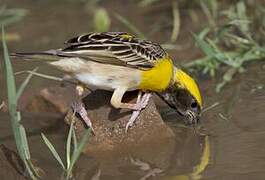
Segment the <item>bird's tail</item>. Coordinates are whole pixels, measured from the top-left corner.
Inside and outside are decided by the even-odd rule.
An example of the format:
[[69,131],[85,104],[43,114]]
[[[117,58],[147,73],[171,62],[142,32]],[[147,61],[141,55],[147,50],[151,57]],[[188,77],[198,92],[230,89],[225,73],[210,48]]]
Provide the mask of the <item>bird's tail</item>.
[[32,52],[18,53],[14,53],[10,54],[10,56],[16,58],[25,60],[44,61],[56,61],[62,58],[63,57],[65,57],[66,56],[60,53],[62,51],[58,50],[47,50],[49,51],[36,52]]

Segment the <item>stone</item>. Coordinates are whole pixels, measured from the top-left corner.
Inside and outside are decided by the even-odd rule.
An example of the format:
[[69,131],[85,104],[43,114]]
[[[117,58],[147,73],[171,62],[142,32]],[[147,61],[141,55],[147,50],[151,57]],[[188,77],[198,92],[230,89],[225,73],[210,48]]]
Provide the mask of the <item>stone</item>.
[[[157,99],[154,94],[147,107],[142,111],[132,127],[131,126],[126,134],[125,127],[132,113],[132,110],[124,109],[116,109],[109,103],[113,92],[101,90],[97,90],[95,91],[91,91],[83,100],[86,106],[89,118],[93,121],[92,122],[96,134],[91,136],[89,142],[84,150],[88,154],[92,154],[101,151],[107,152],[122,149],[122,151],[130,151],[130,147],[142,147],[153,142],[155,144],[167,141],[169,139],[174,139],[175,135],[169,126],[164,122],[156,108],[156,106],[153,99]],[[75,120],[75,128],[77,136],[81,137],[87,125],[85,125],[78,115],[73,116],[73,111],[70,107],[70,104],[76,99],[74,86],[61,87],[49,87],[38,91],[38,92],[26,94],[21,101],[22,106],[22,111],[27,111],[40,113],[59,114],[66,114],[64,119],[67,124],[70,124],[71,120]],[[130,92],[125,94],[123,101],[126,102],[135,103],[137,95],[137,92]]]
[[[156,143],[164,141],[166,139],[170,139],[175,137],[174,133],[168,125],[166,125],[158,112],[152,98],[150,99],[149,103],[146,108],[142,111],[132,127],[131,126],[126,134],[125,129],[126,124],[130,118],[132,111],[127,109],[115,109],[110,103],[112,92],[105,91],[101,90],[97,90],[92,92],[87,96],[83,100],[87,110],[89,118],[91,119],[95,133],[95,135],[91,135],[89,142],[84,150],[84,152],[90,155],[105,151],[105,152],[119,150],[119,148],[125,148],[130,151],[130,147],[140,147],[144,144],[154,142]],[[69,110],[65,118],[65,122],[69,125],[73,119],[75,123],[75,129],[78,137],[80,138],[86,128],[84,123],[77,115],[73,117],[73,110]],[[127,93],[123,100],[125,102],[134,103],[137,96],[136,91],[131,93]]]
[[45,88],[36,93],[29,92],[26,94],[24,96],[20,102],[20,106],[23,111],[38,112],[43,112],[58,113],[65,114],[68,110],[70,106],[70,104],[73,100],[74,94],[74,89],[71,87],[61,87],[57,86],[55,87],[51,87]]

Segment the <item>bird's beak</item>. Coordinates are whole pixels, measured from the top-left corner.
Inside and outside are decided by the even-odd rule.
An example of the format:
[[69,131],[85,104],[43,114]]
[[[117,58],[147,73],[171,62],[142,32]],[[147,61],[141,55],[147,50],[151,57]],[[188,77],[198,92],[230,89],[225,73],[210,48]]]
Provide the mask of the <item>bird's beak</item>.
[[188,125],[197,125],[199,123],[200,117],[194,112],[190,110],[188,110],[183,114],[186,118],[186,121]]

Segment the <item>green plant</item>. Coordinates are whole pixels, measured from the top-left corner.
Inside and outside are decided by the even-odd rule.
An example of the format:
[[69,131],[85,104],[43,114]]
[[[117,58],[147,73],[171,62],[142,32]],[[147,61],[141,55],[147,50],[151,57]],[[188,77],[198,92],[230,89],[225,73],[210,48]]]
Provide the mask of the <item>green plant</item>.
[[[4,61],[5,67],[4,65],[6,75],[8,102],[8,108],[10,116],[11,124],[14,137],[19,156],[22,160],[23,161],[29,175],[30,175],[31,179],[36,179],[39,177],[35,167],[33,165],[31,161],[31,159],[26,132],[24,127],[21,123],[21,116],[19,111],[17,111],[17,102],[24,89],[28,83],[32,76],[33,75],[29,75],[22,84],[18,90],[17,92],[16,88],[15,79],[14,77],[12,65],[9,58],[8,51],[5,39],[5,36],[4,27],[2,27],[2,34],[3,40],[2,40],[4,56]],[[38,69],[34,69],[35,72]]]
[[199,0],[199,2],[200,6],[206,17],[208,21],[208,23],[212,28],[216,28],[217,25],[216,22],[218,18],[218,1],[216,0]]
[[176,1],[173,1],[172,5],[173,9],[172,7],[173,21],[173,26],[171,36],[171,42],[175,42],[176,41],[179,34],[180,28],[180,18],[179,9]]
[[[86,130],[83,136],[80,141],[80,143],[77,143],[77,140],[73,126],[74,122],[73,118],[72,119],[68,135],[67,139],[66,148],[66,164],[65,166],[61,158],[53,145],[44,134],[41,134],[42,137],[45,143],[53,155],[54,157],[61,166],[64,171],[66,175],[67,180],[68,179],[72,177],[72,172],[73,168],[83,149],[91,133],[91,129]],[[72,141],[73,139],[73,149],[71,152],[71,147]],[[74,112],[73,116],[76,114]]]
[[119,14],[115,13],[114,15],[117,20],[118,20],[127,27],[130,31],[136,35],[141,38],[145,38],[144,32],[143,34],[136,26],[135,26],[131,23],[124,17]]
[[95,11],[93,20],[94,26],[94,31],[97,32],[104,32],[109,31],[110,27],[111,21],[107,12],[104,8],[100,8]]
[[[199,47],[203,52],[206,56],[202,58],[193,61],[184,65],[187,68],[191,70],[197,70],[203,73],[209,73],[212,77],[216,75],[216,71],[222,66],[226,66],[227,67],[225,71],[222,76],[222,81],[216,85],[216,91],[218,92],[229,82],[230,82],[236,73],[244,71],[244,66],[247,62],[265,59],[265,47],[259,39],[255,38],[257,35],[256,31],[251,27],[255,27],[258,25],[252,24],[255,22],[250,20],[256,17],[249,17],[247,14],[247,8],[244,1],[239,1],[233,6],[232,6],[227,10],[220,11],[220,13],[214,16],[222,16],[223,19],[222,22],[216,22],[211,24],[214,24],[214,28],[206,28],[197,35],[193,34],[194,39]],[[211,13],[207,13],[209,17]],[[213,21],[214,17],[209,21]],[[265,26],[261,24],[262,28]],[[262,13],[265,15],[265,12]]]

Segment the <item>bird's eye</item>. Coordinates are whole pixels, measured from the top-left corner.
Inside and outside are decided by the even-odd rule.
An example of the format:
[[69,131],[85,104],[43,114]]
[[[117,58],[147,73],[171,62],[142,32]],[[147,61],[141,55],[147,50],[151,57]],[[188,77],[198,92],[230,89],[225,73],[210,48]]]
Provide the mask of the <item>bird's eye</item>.
[[191,108],[196,108],[198,105],[196,101],[195,101],[191,103]]

